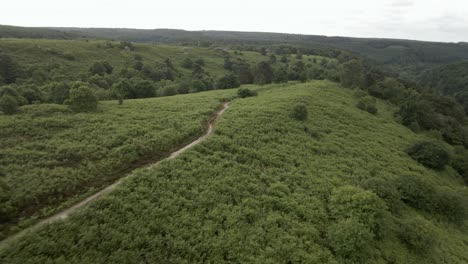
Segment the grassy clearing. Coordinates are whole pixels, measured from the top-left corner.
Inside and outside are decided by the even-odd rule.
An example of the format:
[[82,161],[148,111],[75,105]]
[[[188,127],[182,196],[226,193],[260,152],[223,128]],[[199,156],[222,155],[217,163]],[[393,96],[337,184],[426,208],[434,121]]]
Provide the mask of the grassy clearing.
[[[335,84],[323,81],[303,84],[262,87],[258,96],[234,101],[215,128],[215,135],[174,160],[163,162],[158,169],[136,171],[137,176],[126,181],[113,192],[73,215],[69,220],[53,224],[14,243],[0,253],[0,259],[7,263],[42,263],[55,262],[78,263],[138,262],[159,263],[224,263],[349,263],[353,261],[359,263],[466,263],[468,259],[466,251],[466,222],[456,225],[445,220],[439,215],[414,209],[404,204],[397,195],[397,211],[391,211],[388,198],[364,189],[370,179],[384,181],[388,193],[397,192],[394,182],[401,177],[421,177],[432,186],[466,194],[460,178],[449,168],[439,173],[425,168],[410,158],[403,149],[424,135],[417,135],[393,120],[393,107],[377,101],[378,115],[373,115],[358,109],[352,91],[340,88]],[[419,252],[405,244],[400,229],[405,220],[417,216],[419,222],[426,223],[434,232],[428,241],[436,240],[426,252]],[[306,103],[309,115],[306,121],[298,121],[290,118],[291,107],[298,102]],[[375,221],[375,226],[368,230],[371,219]],[[374,201],[376,207],[371,207],[366,201]],[[338,232],[357,220],[357,224]],[[408,236],[407,243],[415,243]]]
[[[1,207],[4,208],[9,218],[8,224],[1,228],[6,233],[12,224],[20,220],[28,220],[32,214],[36,218],[49,214],[59,205],[74,196],[89,192],[108,184],[134,168],[159,159],[180,146],[185,144],[204,133],[206,121],[220,104],[220,100],[235,96],[235,90],[223,90],[191,95],[149,99],[129,100],[123,105],[118,105],[113,101],[102,102],[97,112],[76,114],[70,113],[66,106],[56,105],[32,105],[23,107],[23,113],[12,116],[0,115],[0,151],[1,183],[2,191],[7,194],[1,201]],[[25,221],[24,225],[31,224]]]

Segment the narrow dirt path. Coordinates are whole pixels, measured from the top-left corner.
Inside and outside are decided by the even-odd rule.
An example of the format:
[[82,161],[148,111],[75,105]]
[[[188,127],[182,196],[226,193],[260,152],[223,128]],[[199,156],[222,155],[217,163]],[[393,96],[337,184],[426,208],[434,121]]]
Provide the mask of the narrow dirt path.
[[[89,203],[114,189],[119,185],[126,179],[133,175],[130,173],[126,176],[121,178],[117,181],[98,192],[76,204],[54,215],[42,220],[34,225],[23,230],[11,236],[0,241],[0,250],[8,243],[13,240],[17,239],[21,237],[27,233],[37,229],[42,226],[52,223],[58,220],[67,218],[67,217],[78,209],[83,207]],[[229,107],[229,103],[227,102],[223,104],[222,109],[216,112],[210,120],[207,131],[199,138],[191,143],[172,153],[168,157],[146,167],[147,169],[151,169],[157,167],[162,161],[166,160],[170,160],[175,158],[190,148],[200,143],[206,139],[213,131],[213,127],[215,123],[225,111]]]

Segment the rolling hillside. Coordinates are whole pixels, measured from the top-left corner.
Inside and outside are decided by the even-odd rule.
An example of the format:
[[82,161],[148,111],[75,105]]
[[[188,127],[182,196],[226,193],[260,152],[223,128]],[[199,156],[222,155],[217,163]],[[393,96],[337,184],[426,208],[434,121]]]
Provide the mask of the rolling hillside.
[[[214,134],[205,141],[173,160],[163,162],[158,168],[138,171],[114,191],[79,211],[68,219],[40,229],[2,247],[0,259],[3,263],[50,263],[55,262],[78,263],[139,262],[148,263],[448,263],[468,263],[466,207],[467,192],[461,177],[448,166],[439,171],[426,168],[411,158],[405,151],[412,144],[420,140],[434,140],[434,135],[416,134],[394,120],[395,106],[378,100],[376,115],[359,109],[355,91],[327,81],[316,81],[305,84],[283,84],[249,88],[258,90],[258,96],[234,100],[215,128]],[[185,100],[195,95],[177,96],[171,100]]]
[[30,37],[37,37],[36,32],[45,31],[53,38],[58,38],[54,35],[63,34],[80,38],[84,37],[102,39],[122,40],[140,42],[151,42],[192,45],[210,46],[215,45],[254,46],[265,46],[283,44],[288,44],[306,48],[325,49],[335,48],[347,50],[358,53],[372,60],[385,65],[387,70],[397,73],[403,78],[415,81],[423,70],[446,64],[468,59],[468,43],[442,43],[392,39],[373,39],[342,37],[332,37],[313,35],[285,34],[279,33],[219,31],[191,31],[168,29],[156,29],[152,30],[134,29],[88,28],[26,28],[16,27],[17,33],[12,27],[0,26],[0,37],[29,37],[20,32],[31,32]]

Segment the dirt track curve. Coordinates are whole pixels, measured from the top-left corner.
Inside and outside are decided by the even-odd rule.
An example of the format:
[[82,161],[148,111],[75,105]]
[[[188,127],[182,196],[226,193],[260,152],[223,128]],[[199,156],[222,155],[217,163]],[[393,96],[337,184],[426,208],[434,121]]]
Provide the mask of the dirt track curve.
[[[54,222],[58,220],[67,218],[67,217],[78,209],[83,207],[89,203],[114,189],[119,185],[126,179],[132,175],[130,172],[127,176],[121,178],[117,181],[98,192],[76,204],[58,213],[40,221],[32,226],[25,229],[15,234],[0,241],[0,249],[2,249],[8,242],[19,238],[27,233],[39,228],[40,227]],[[207,131],[199,138],[191,143],[172,153],[166,158],[159,161],[148,166],[147,165],[147,169],[155,168],[157,166],[164,160],[170,160],[175,158],[190,148],[200,143],[206,139],[213,131],[213,127],[215,123],[225,111],[229,107],[229,103],[227,102],[223,104],[222,109],[216,112],[210,120],[209,122]]]

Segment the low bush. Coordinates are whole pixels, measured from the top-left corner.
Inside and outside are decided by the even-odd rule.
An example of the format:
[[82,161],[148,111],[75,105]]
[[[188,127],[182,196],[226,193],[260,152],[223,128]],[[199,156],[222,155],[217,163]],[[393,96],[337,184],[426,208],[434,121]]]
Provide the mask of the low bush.
[[238,97],[243,98],[254,96],[258,95],[256,91],[251,91],[250,89],[246,88],[240,88],[238,91]]
[[297,120],[303,121],[307,119],[308,115],[308,111],[306,105],[303,103],[298,103],[294,105],[291,112],[291,117]]

